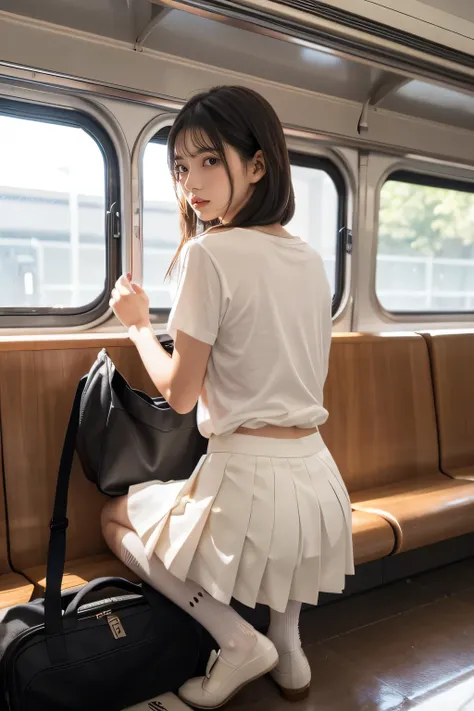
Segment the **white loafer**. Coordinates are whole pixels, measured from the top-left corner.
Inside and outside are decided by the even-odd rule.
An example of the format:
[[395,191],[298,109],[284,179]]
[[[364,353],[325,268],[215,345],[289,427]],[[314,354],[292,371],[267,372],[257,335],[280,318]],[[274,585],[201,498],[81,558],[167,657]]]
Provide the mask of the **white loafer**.
[[298,701],[308,697],[311,680],[311,668],[302,648],[301,647],[296,650],[281,655],[277,666],[272,670],[271,675],[272,678],[278,686],[283,697],[290,701]]
[[182,700],[199,709],[212,709],[221,707],[243,687],[248,683],[271,671],[278,663],[278,653],[272,642],[266,637],[255,631],[257,639],[255,644],[241,664],[234,666],[226,661],[216,651],[211,654],[206,672],[206,676],[190,679],[180,688],[178,694]]

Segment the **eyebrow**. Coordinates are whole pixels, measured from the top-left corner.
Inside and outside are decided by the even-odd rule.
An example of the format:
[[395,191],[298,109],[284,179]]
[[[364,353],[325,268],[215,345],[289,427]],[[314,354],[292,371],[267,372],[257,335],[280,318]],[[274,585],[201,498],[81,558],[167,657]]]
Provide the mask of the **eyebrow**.
[[[216,149],[212,147],[206,147],[208,148],[203,148],[199,149],[196,153],[192,153],[187,156],[193,158],[205,153],[212,152],[216,152]],[[179,155],[175,155],[175,161],[182,160],[183,160],[183,157]]]

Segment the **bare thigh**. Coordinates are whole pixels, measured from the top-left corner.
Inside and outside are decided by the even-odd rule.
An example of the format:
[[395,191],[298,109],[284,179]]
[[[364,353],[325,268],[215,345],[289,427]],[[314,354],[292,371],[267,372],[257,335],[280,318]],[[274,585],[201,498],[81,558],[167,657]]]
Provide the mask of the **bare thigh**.
[[104,506],[101,513],[101,520],[102,530],[107,525],[113,523],[131,529],[133,528],[128,515],[128,496],[125,495],[120,497],[112,498],[107,501]]
[[101,527],[103,536],[110,549],[120,558],[121,556],[121,546],[124,536],[133,528],[129,518],[127,509],[128,503],[128,496],[123,496],[108,500],[101,511]]

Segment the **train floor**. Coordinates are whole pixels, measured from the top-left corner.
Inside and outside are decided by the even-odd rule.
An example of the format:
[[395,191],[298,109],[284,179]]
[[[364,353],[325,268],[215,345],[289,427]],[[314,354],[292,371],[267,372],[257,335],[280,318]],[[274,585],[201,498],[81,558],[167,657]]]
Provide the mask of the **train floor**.
[[226,711],[474,711],[474,558],[466,560],[401,581],[304,612],[301,619],[301,632],[303,644],[312,667],[313,679],[309,699],[291,704],[282,698],[268,676],[248,685],[225,707]]
[[474,711],[474,558],[463,561],[333,603],[305,611],[300,619],[303,644],[312,667],[313,680],[309,699],[291,704],[280,697],[270,679],[262,678],[243,689],[225,708],[229,711]]

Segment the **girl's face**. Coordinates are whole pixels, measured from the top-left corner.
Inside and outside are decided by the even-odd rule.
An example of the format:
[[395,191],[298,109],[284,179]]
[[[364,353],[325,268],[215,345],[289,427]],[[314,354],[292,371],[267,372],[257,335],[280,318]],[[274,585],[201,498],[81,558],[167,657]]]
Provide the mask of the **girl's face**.
[[178,188],[201,221],[208,222],[219,218],[224,224],[231,221],[247,202],[251,195],[255,185],[265,175],[265,165],[262,151],[258,151],[250,161],[244,161],[236,149],[228,145],[224,146],[225,154],[232,180],[233,192],[231,204],[231,185],[224,163],[213,148],[205,149],[195,144],[190,134],[179,134],[175,146],[175,172]]

